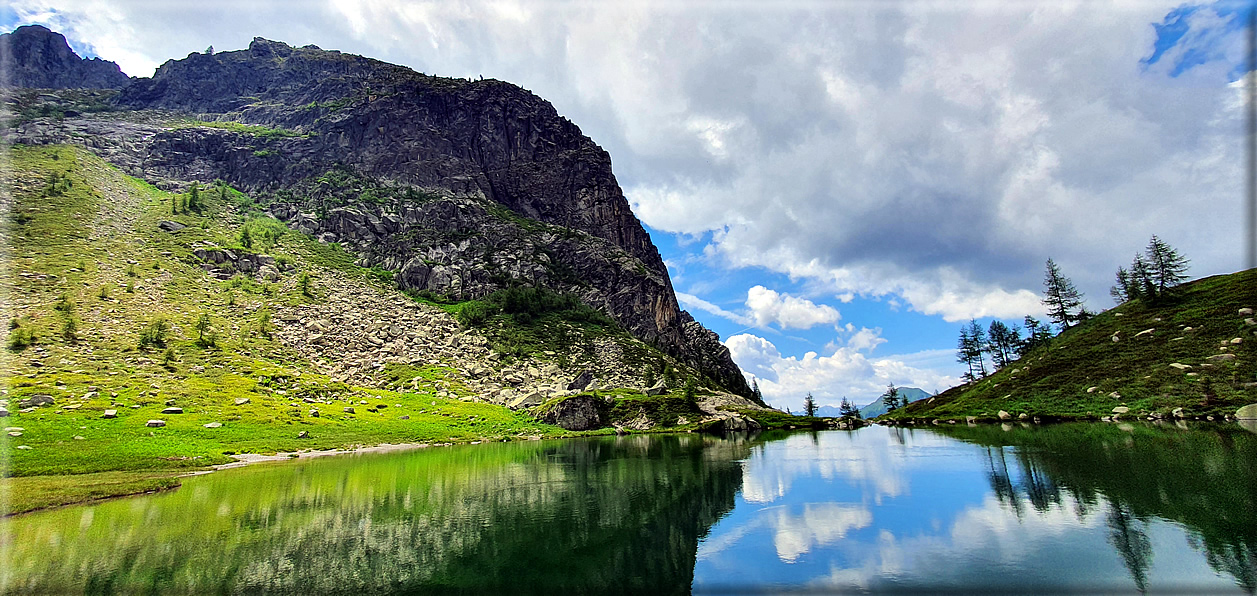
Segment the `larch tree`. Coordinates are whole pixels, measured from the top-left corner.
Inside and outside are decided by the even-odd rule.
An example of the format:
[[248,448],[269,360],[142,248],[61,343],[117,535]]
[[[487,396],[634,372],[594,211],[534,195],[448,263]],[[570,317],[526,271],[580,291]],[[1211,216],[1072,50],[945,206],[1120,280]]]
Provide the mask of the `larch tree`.
[[1042,301],[1047,308],[1047,313],[1050,318],[1066,329],[1079,320],[1083,305],[1083,296],[1075,287],[1070,279],[1064,276],[1053,260],[1049,258],[1046,264],[1046,271],[1044,280],[1045,296]]

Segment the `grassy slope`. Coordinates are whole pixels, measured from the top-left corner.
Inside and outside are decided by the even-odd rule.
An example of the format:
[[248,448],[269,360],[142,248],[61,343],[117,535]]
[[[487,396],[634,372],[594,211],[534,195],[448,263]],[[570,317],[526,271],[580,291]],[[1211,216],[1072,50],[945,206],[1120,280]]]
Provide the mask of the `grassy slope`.
[[[5,476],[83,474],[109,471],[183,470],[229,461],[229,453],[290,451],[401,442],[449,442],[569,434],[502,407],[437,398],[431,390],[408,393],[349,387],[308,371],[296,355],[264,334],[264,314],[275,304],[318,300],[319,273],[333,267],[370,283],[373,272],[354,267],[349,256],[290,231],[267,253],[291,258],[297,269],[272,284],[238,278],[220,282],[207,275],[190,254],[198,241],[233,246],[242,219],[230,204],[207,192],[205,216],[170,214],[171,195],[123,175],[85,151],[67,147],[16,147],[8,151],[14,198],[0,238],[9,250],[4,272],[5,318],[35,337],[33,345],[3,350],[4,396],[11,414],[4,426],[22,428],[20,437],[0,436]],[[165,347],[138,348],[139,331],[157,317],[169,319],[173,362],[164,365]],[[201,314],[209,314],[218,342],[213,348],[199,345],[194,325]],[[52,395],[57,405],[20,414],[18,401],[34,394]],[[297,290],[297,271],[309,271],[315,279],[313,298]],[[158,230],[157,222],[168,219],[190,226],[174,234]],[[151,488],[151,476],[141,475],[135,487],[114,486],[113,493]],[[430,365],[417,371],[429,381],[444,377],[444,368]],[[168,402],[185,409],[182,415],[161,415]],[[77,326],[73,341],[63,335],[68,318]],[[165,419],[166,428],[146,428],[149,419]],[[101,419],[104,409],[118,409],[117,419]],[[303,403],[302,397],[330,400],[330,404]],[[66,480],[66,486],[82,484],[86,477]],[[47,187],[51,177],[59,181],[56,191]],[[251,403],[236,407],[234,400],[244,397]],[[222,428],[203,428],[209,422],[221,422]],[[308,415],[313,406],[321,410],[318,418]],[[55,306],[71,302],[70,311]],[[351,404],[356,414],[341,412]],[[14,501],[9,511],[24,509]]]
[[[1110,415],[1115,406],[1128,406],[1132,415],[1157,414],[1168,415],[1179,406],[1187,417],[1233,414],[1238,407],[1257,401],[1257,329],[1243,322],[1248,315],[1238,315],[1240,308],[1257,308],[1257,269],[1201,279],[1182,286],[1174,303],[1154,306],[1131,300],[1059,335],[1048,345],[974,384],[950,389],[934,399],[915,403],[886,417],[890,419],[976,417],[994,419],[1002,409],[1016,416],[1020,414],[1086,419]],[[1232,353],[1237,359],[1229,361],[1207,360],[1212,355]],[[1220,350],[1221,342],[1241,338],[1243,343]],[[1183,371],[1170,366],[1173,362],[1193,367]]]

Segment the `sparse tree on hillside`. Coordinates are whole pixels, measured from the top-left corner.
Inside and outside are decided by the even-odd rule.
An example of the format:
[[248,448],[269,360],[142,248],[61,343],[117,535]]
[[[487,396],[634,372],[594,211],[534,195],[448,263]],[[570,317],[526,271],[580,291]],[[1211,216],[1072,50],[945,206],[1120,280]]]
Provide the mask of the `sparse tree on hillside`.
[[840,404],[840,416],[846,418],[860,418],[861,416],[858,408],[857,408],[844,396]]
[[1074,286],[1071,280],[1063,275],[1050,257],[1046,264],[1046,271],[1044,280],[1045,290],[1045,296],[1042,302],[1047,308],[1049,317],[1066,329],[1079,320],[1079,314],[1075,311],[1080,311],[1083,306],[1083,296]]
[[1122,304],[1137,296],[1138,291],[1133,282],[1134,281],[1129,271],[1123,267],[1119,267],[1115,277],[1116,284],[1110,288],[1110,294],[1118,305]]
[[1169,290],[1179,285],[1187,279],[1186,273],[1189,261],[1166,243],[1153,235],[1145,251],[1145,256],[1149,271],[1150,280],[1156,291],[1156,297],[1161,297]]
[[200,201],[199,184],[194,181],[191,185],[187,199],[187,207],[188,211],[194,212],[199,214],[201,211]]
[[962,377],[967,381],[973,381],[978,378],[975,366],[975,362],[981,359],[981,346],[970,333],[970,326],[963,326],[961,331],[957,346],[957,361],[966,364],[968,370]]
[[804,415],[810,417],[815,415],[817,408],[816,402],[810,392],[806,394],[804,405]]
[[753,399],[759,403],[763,403],[763,398],[762,393],[758,385],[757,380],[753,378],[751,388],[753,396]]
[[1052,332],[1050,324],[1045,324],[1028,315],[1024,317],[1023,322],[1026,328],[1027,336],[1020,344],[1018,348],[1018,356],[1022,357],[1031,350],[1042,345],[1046,345],[1050,340],[1052,336]]
[[1021,343],[1020,328],[1015,325],[1011,327],[1007,326],[1002,321],[996,320],[991,322],[988,330],[987,341],[984,347],[986,352],[991,355],[994,368],[998,370],[1017,358],[1017,347]]
[[882,396],[882,400],[888,413],[901,407],[899,391],[894,385],[893,383],[889,383],[887,391]]

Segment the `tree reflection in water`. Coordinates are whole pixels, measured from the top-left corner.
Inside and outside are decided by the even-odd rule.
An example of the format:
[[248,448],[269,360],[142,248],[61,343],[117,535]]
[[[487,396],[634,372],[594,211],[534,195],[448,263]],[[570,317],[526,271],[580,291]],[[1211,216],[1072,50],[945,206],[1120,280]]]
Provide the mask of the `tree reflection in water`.
[[[1239,588],[1257,594],[1257,465],[1257,436],[1236,426],[1208,426],[1188,429],[1183,426],[1151,425],[1119,426],[1081,423],[1026,428],[989,426],[941,428],[936,431],[963,441],[986,446],[987,476],[994,495],[1021,519],[1026,501],[1039,512],[1062,501],[1063,493],[1070,494],[1079,520],[1088,516],[1100,502],[1106,503],[1109,541],[1125,564],[1138,590],[1146,591],[1152,552],[1147,530],[1149,520],[1159,518],[1176,522],[1187,529],[1192,547],[1203,551],[1210,568],[1233,577]],[[1009,466],[1010,453],[1017,463]]]

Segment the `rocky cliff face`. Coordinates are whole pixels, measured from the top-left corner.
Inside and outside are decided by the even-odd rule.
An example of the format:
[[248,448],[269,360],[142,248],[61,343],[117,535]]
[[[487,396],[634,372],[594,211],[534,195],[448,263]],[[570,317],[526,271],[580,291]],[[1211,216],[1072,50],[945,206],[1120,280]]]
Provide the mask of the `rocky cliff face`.
[[[582,300],[609,313],[630,332],[699,370],[735,393],[750,395],[744,378],[716,337],[680,310],[660,255],[631,210],[612,173],[609,155],[542,99],[508,82],[441,78],[374,60],[310,46],[298,48],[258,38],[245,50],[167,61],[151,79],[137,79],[119,91],[115,106],[144,118],[66,120],[51,127],[34,121],[20,126],[15,137],[26,142],[79,142],[132,172],[151,180],[223,180],[251,194],[276,217],[301,230],[356,252],[361,264],[394,270],[400,286],[470,299],[518,283],[541,285],[580,296]],[[253,127],[171,126],[153,114],[258,125]]]
[[17,28],[14,32],[0,35],[0,87],[15,87],[53,89],[79,88],[92,89],[116,89],[125,85],[131,80],[120,69],[116,63],[95,58],[84,60],[71,50],[64,36],[39,25],[30,25]]

